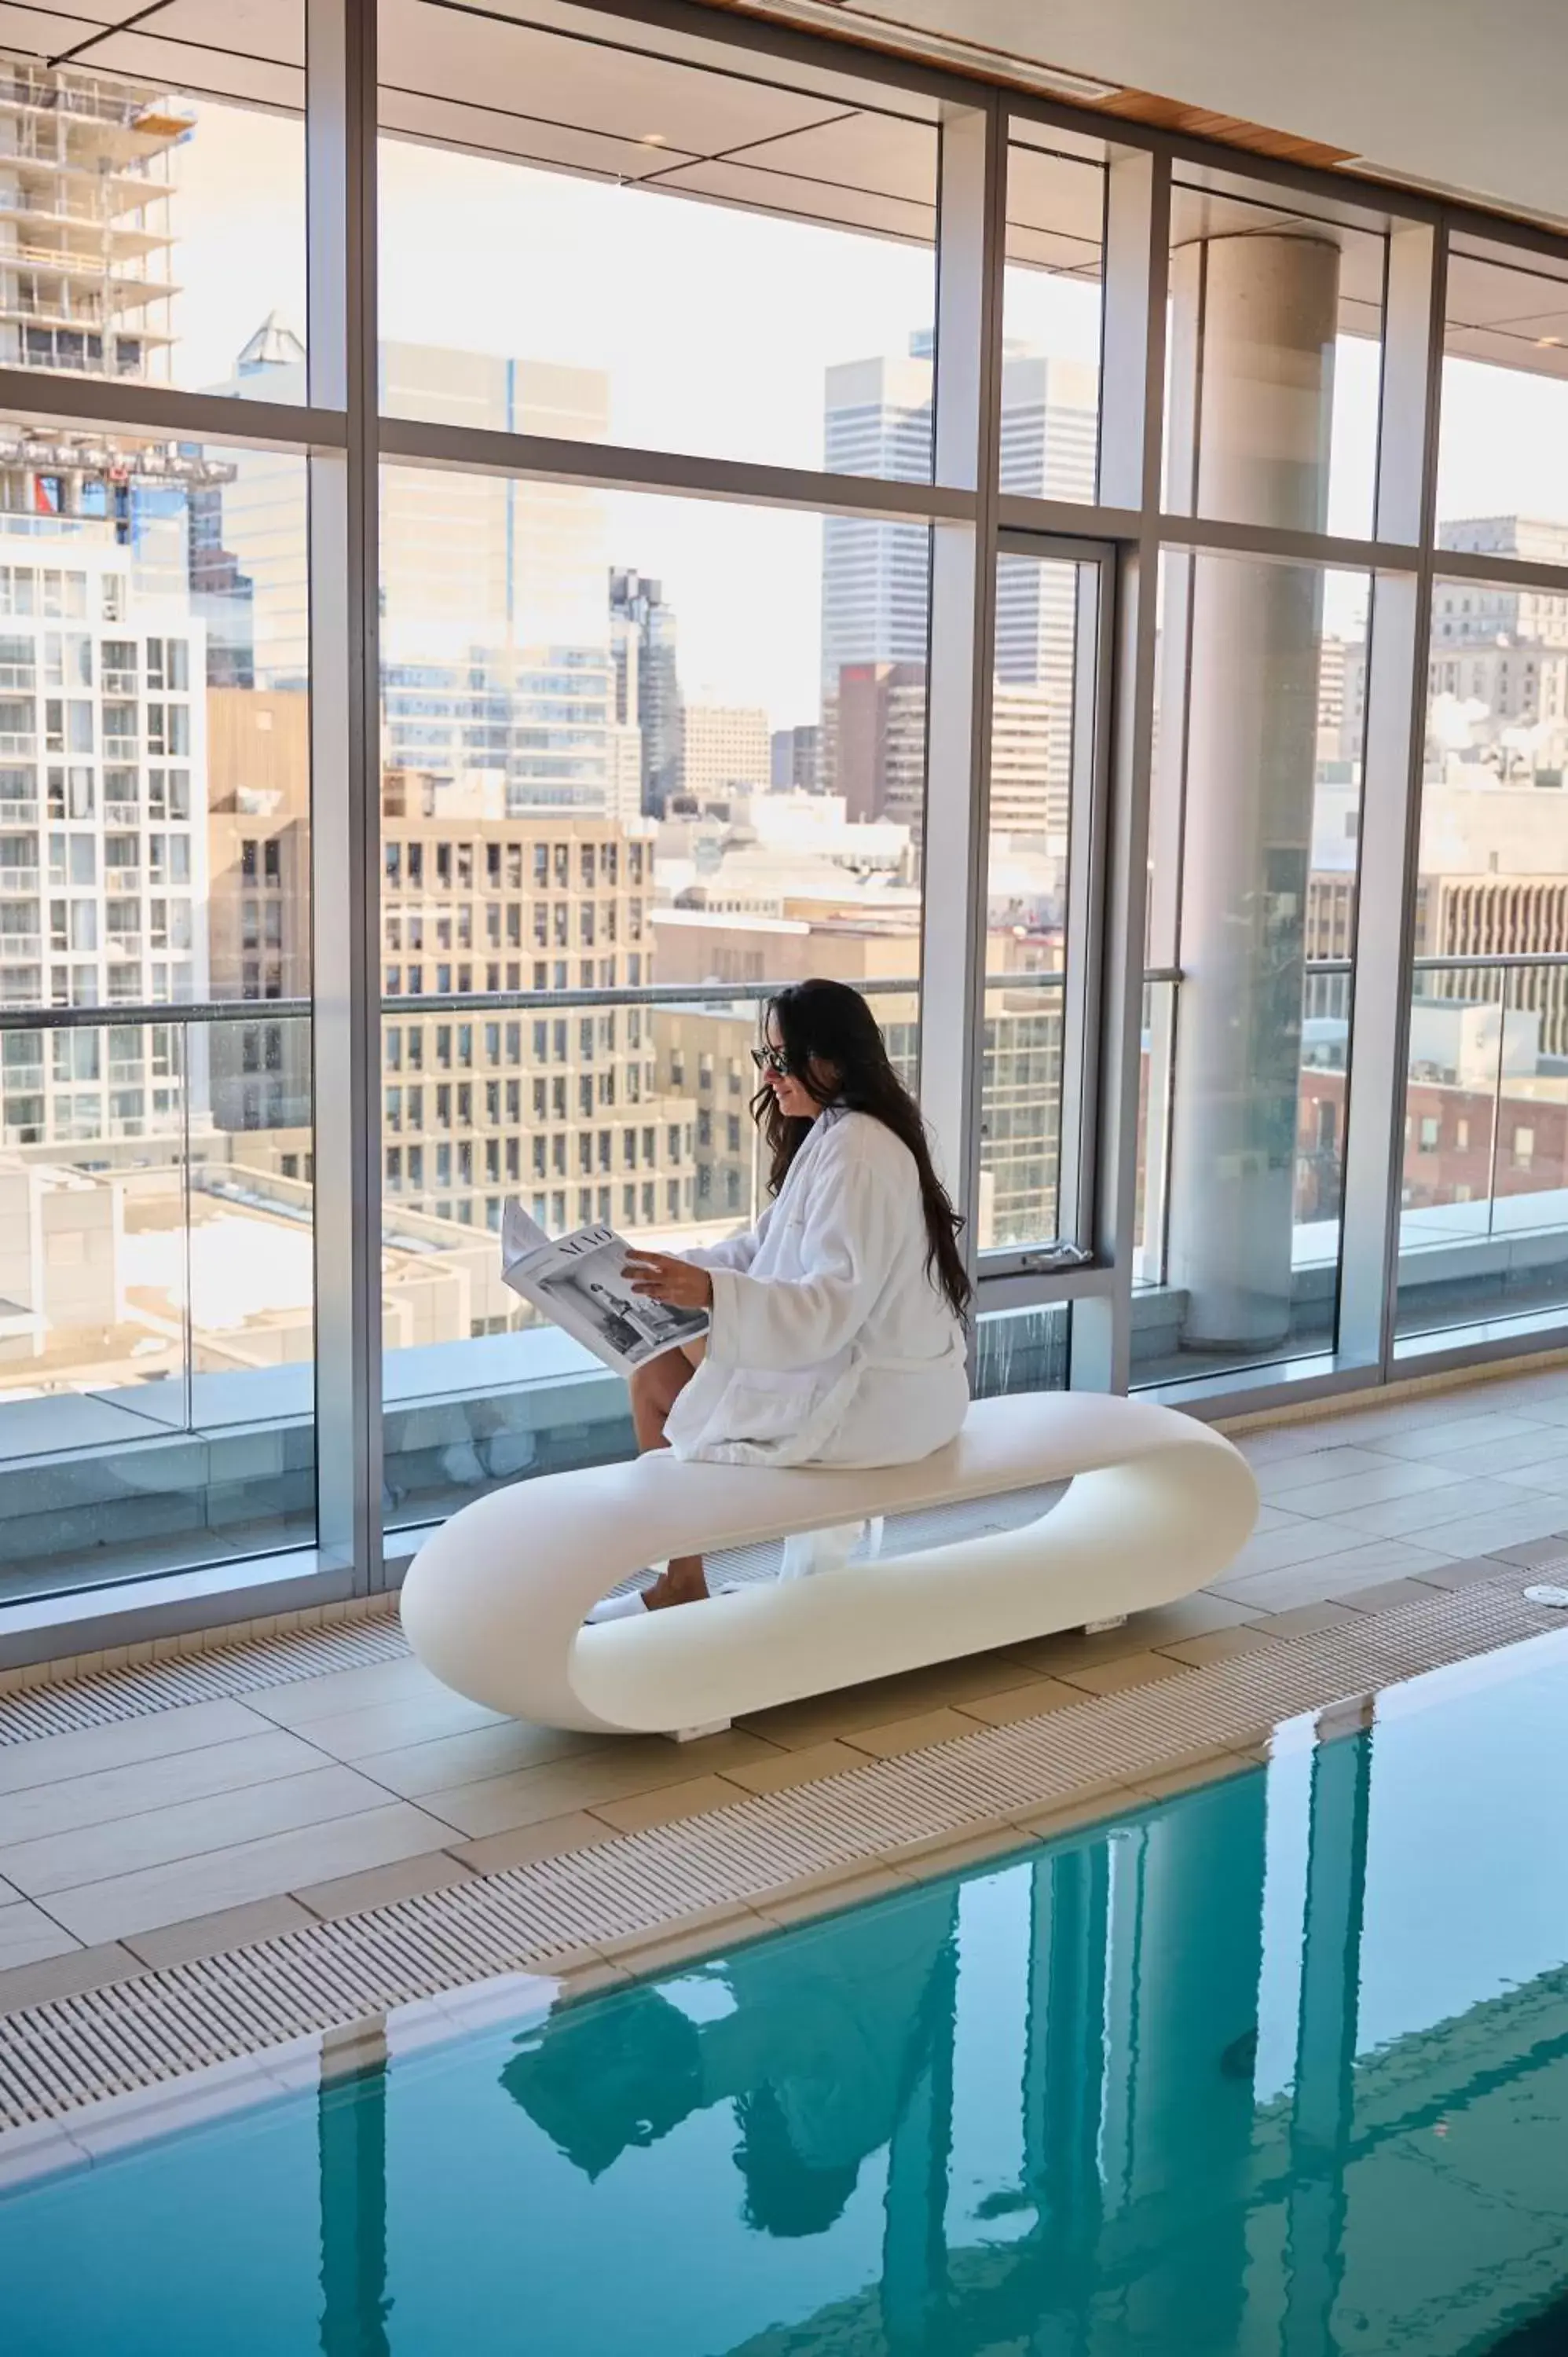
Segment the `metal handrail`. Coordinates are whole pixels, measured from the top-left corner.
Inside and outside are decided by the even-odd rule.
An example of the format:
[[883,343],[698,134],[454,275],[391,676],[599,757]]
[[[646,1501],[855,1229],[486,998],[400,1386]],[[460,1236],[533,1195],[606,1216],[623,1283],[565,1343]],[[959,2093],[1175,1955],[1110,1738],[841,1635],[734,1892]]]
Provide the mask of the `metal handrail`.
[[[482,1017],[486,1012],[545,1014],[628,1006],[679,1006],[695,1004],[764,1003],[779,990],[778,982],[706,983],[558,990],[413,994],[385,997],[380,1003],[382,1018],[447,1014]],[[309,1020],[314,1007],[308,997],[283,999],[169,1002],[61,1007],[0,1008],[0,1032],[62,1030],[161,1024],[205,1026]],[[1568,952],[1483,954],[1426,955],[1412,960],[1412,972],[1568,970]],[[1059,970],[986,974],[982,986],[987,990],[1060,990],[1066,978]],[[920,977],[869,977],[854,985],[867,997],[919,992]],[[1141,976],[1144,986],[1182,985],[1190,977],[1182,966],[1147,966]],[[1307,977],[1353,974],[1351,959],[1305,960]]]
[[[623,1006],[682,1006],[694,1004],[764,1003],[777,993],[779,984],[747,982],[529,991],[413,994],[381,999],[383,1019],[451,1014],[482,1019],[488,1012],[559,1013]],[[170,1002],[61,1007],[0,1008],[0,1031],[62,1030],[167,1023],[206,1026],[308,1020],[314,1011],[309,998]],[[986,976],[985,988],[1058,988],[1065,979],[1058,972]],[[854,985],[865,996],[918,993],[919,977],[872,977]]]
[[1483,953],[1423,956],[1412,960],[1412,970],[1417,973],[1430,972],[1548,969],[1568,968],[1568,952],[1514,952],[1487,954]]

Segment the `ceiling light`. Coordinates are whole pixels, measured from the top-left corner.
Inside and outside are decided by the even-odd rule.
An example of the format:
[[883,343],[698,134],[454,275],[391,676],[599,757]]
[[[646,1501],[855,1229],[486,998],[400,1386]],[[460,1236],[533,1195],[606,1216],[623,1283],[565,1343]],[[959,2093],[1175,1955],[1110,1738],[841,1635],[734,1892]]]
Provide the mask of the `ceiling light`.
[[1537,348],[1560,348],[1563,340],[1561,337],[1554,335],[1547,335],[1537,339]]
[[639,144],[658,147],[665,145],[667,142],[665,135],[650,133],[640,135]]

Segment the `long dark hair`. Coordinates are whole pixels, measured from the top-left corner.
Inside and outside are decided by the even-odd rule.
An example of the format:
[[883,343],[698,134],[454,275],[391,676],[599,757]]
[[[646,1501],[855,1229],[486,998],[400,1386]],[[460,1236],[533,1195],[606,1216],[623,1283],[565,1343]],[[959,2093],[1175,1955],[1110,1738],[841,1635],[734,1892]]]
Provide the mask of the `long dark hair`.
[[[916,1164],[929,1242],[927,1267],[958,1317],[965,1315],[972,1286],[956,1240],[963,1223],[936,1174],[920,1111],[891,1066],[883,1035],[865,998],[852,987],[833,980],[814,977],[784,987],[768,1001],[765,1011],[776,1028],[790,1072],[817,1101],[866,1113],[883,1124],[907,1146]],[[812,1124],[783,1114],[771,1089],[765,1084],[752,1100],[752,1111],[770,1152],[769,1190],[776,1197]],[[821,1082],[812,1070],[813,1059],[820,1069],[831,1067],[837,1079]]]

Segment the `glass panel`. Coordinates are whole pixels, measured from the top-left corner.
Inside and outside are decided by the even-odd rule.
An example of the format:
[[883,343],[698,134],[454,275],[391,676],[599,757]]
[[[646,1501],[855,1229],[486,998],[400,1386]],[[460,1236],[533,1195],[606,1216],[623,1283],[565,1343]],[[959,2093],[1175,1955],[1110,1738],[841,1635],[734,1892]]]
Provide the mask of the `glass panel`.
[[1008,494],[1090,502],[1095,495],[1106,181],[1103,166],[1028,143],[1048,135],[1015,124],[1009,151],[1004,296],[1004,357],[1000,460],[1002,490]]
[[[1170,1125],[1177,984],[1165,978],[1144,983],[1141,1037],[1139,1116],[1133,1252],[1133,1286],[1136,1290],[1163,1287],[1165,1269],[1165,1211],[1169,1177]],[[1133,1315],[1135,1326],[1153,1306],[1134,1301]]]
[[831,73],[723,71],[736,50],[569,7],[553,8],[551,29],[431,0],[401,0],[381,9],[381,403],[388,414],[906,479],[930,479],[935,210],[939,142],[932,106]]
[[396,1521],[424,1520],[489,1481],[621,1453],[630,1445],[623,1386],[501,1286],[496,1233],[509,1196],[555,1233],[600,1221],[674,1246],[748,1225],[765,1199],[750,1107],[759,1000],[769,985],[822,973],[870,993],[901,1071],[913,1077],[917,1042],[925,698],[925,531],[693,501],[391,468],[384,470],[382,933],[387,1475]]
[[[96,40],[57,18],[46,39],[73,55],[65,68],[0,51],[0,218],[5,228],[0,289],[0,366],[303,402],[306,328],[303,0],[272,0],[244,15],[244,55],[225,49],[204,23],[199,45],[161,37],[153,27]],[[143,11],[171,31],[177,12]]]
[[1568,724],[1562,690],[1568,674],[1568,603],[1499,586],[1441,581],[1434,585],[1405,1133],[1398,1331],[1411,1337],[1487,1318],[1539,1316],[1568,1301]]
[[1069,1378],[1071,1304],[1057,1302],[1012,1310],[981,1313],[976,1323],[977,1345],[971,1388],[977,1398],[1067,1389]]
[[[0,1392],[1,1594],[80,1585],[314,1535],[312,1173],[309,972],[309,759],[306,651],[306,468],[295,457],[119,439],[11,420],[0,434],[0,1009],[37,1018],[0,1033],[0,1183],[7,1197]],[[232,1018],[187,1026],[180,1003],[231,1002]],[[89,1028],[66,1028],[70,1009],[102,1009]]]
[[[1441,546],[1568,563],[1568,265],[1498,259],[1497,250],[1460,237],[1451,250],[1447,270],[1437,508]],[[1434,639],[1459,645],[1486,636],[1484,616],[1498,630],[1562,645],[1567,638],[1568,597],[1514,592],[1490,608],[1480,606],[1475,585],[1466,584],[1459,606],[1437,617]]]
[[1157,769],[1151,817],[1149,965],[1181,976],[1152,991],[1145,1033],[1144,1218],[1133,1344],[1134,1380],[1146,1384],[1331,1348],[1335,1338],[1349,1040],[1349,964],[1359,859],[1362,695],[1368,586],[1364,576],[1256,559],[1165,554]]
[[1087,595],[1091,616],[1099,569],[1066,560],[1004,554],[997,562],[988,857],[988,926],[979,1241],[982,1250],[1052,1243],[1077,1220],[1073,1204],[1063,1202],[1064,1072],[1069,982],[1077,988],[1072,845],[1078,803],[1091,791],[1093,681],[1080,676],[1095,661],[1092,623],[1079,644],[1079,609]]
[[1368,535],[1372,530],[1380,380],[1386,241],[1381,233],[1299,210],[1297,204],[1221,174],[1178,181],[1173,190],[1165,502],[1167,512],[1291,529]]

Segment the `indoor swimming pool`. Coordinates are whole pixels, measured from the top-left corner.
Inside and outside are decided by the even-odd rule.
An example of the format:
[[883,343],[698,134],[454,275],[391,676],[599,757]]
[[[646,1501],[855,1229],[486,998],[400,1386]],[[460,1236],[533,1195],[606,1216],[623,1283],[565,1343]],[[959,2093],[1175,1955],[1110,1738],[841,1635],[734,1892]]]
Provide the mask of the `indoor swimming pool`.
[[570,2006],[401,2055],[390,2024],[391,2062],[22,2187],[0,2203],[0,2274],[7,2357],[1392,2357],[1539,2356],[1568,2346],[1568,1891],[1562,1822],[1568,1771],[1568,1641],[1548,1637],[1280,1730],[1269,1762],[1101,1824]]

